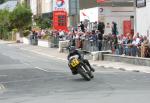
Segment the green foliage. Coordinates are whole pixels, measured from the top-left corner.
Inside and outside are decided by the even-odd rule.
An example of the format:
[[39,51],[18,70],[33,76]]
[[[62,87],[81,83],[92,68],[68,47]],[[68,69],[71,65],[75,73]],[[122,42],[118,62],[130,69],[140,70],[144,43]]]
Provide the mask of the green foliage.
[[[23,30],[31,29],[32,21],[32,14],[31,9],[26,6],[27,5],[20,4],[18,5],[17,6],[11,13],[10,11],[6,9],[0,10],[0,39],[3,39],[8,38],[8,37],[10,33],[8,32],[12,31],[16,32],[19,31],[21,35],[24,34],[25,36],[29,34],[28,33],[26,30],[23,34]],[[15,30],[13,29],[16,28]]]
[[30,31],[28,30],[24,30],[23,32],[23,36],[26,37],[28,37],[30,33]]
[[32,14],[31,9],[30,9],[23,5],[19,4],[13,11],[12,13],[11,11],[10,20],[12,24],[11,26],[15,28],[19,29],[19,30],[29,26],[32,24]]
[[8,0],[0,0],[0,4],[1,4],[7,1]]
[[7,27],[9,26],[10,22],[9,15],[10,17],[10,12],[6,9],[2,10],[0,10],[0,26]]
[[49,35],[47,33],[45,36],[44,34],[41,38],[41,39],[46,40],[47,40],[49,39]]
[[18,30],[19,29],[15,28],[11,30],[15,33],[19,32],[18,31]]
[[8,32],[10,27],[10,19],[9,18],[10,12],[6,9],[2,10],[0,10],[0,39],[8,39],[6,37],[8,36]]
[[37,25],[38,26],[42,29],[51,28],[52,20],[51,22],[50,18],[42,18],[40,15],[39,17],[35,17],[34,19]]

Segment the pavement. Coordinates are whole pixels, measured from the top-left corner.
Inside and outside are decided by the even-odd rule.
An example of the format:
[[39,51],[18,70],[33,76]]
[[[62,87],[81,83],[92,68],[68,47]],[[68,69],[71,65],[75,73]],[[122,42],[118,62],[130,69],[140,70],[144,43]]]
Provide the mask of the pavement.
[[[58,49],[56,48],[48,48],[37,46],[28,45],[20,43],[16,43],[11,41],[0,41],[0,43],[4,43],[9,45],[10,46],[15,46],[19,48],[20,49],[34,53],[48,57],[49,57],[65,61],[67,61],[67,53],[59,53]],[[129,64],[120,62],[104,61],[97,61],[89,60],[91,64],[91,65],[100,67],[109,68],[120,69],[118,70],[128,71],[139,72],[150,73],[150,67],[146,66],[144,66]]]

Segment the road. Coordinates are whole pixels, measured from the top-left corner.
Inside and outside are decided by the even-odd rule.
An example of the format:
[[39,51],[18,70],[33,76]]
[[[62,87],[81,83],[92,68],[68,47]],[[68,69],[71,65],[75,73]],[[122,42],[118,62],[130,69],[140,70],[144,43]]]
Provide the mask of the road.
[[66,61],[59,60],[56,58],[52,58],[21,50],[17,47],[6,44],[0,44],[0,103],[149,103],[150,99],[150,74],[135,72],[123,71],[110,68],[94,67],[97,71],[94,73],[95,77],[92,81],[88,82],[83,80],[80,76],[72,76],[68,67]]

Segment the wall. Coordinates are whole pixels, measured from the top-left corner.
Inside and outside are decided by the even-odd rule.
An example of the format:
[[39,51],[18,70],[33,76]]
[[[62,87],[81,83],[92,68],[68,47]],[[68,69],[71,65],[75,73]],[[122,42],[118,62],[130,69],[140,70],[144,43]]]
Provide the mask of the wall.
[[42,0],[43,4],[42,2],[42,13],[47,13],[52,12],[52,0]]
[[37,13],[37,0],[30,0],[30,5],[33,15],[36,15]]
[[[117,26],[119,34],[123,34],[123,21],[128,20],[130,20],[130,16],[134,16],[134,8],[132,7],[103,7],[103,13],[98,12],[100,13],[99,14],[100,16],[98,17],[103,17],[103,19],[99,18],[100,21],[104,21],[106,26],[107,23],[111,24],[112,22],[113,21],[117,23]],[[106,29],[106,34],[110,33],[110,29],[107,30],[107,27]]]
[[147,34],[148,30],[150,33],[150,0],[147,0],[147,2],[146,7],[138,8],[136,8],[136,32],[139,32],[141,36],[142,35],[147,35],[148,33]]
[[109,54],[104,54],[103,57],[104,57],[104,61],[110,61],[117,62],[121,62],[131,64],[145,66],[150,66],[150,58],[142,58],[138,57],[126,56],[119,55]]
[[[123,21],[126,20],[130,20],[130,16],[134,16],[134,8],[132,7],[98,7],[100,8],[96,7],[94,8],[92,8],[80,10],[80,21],[83,21],[84,19],[88,19],[91,21],[89,22],[101,21],[105,22],[105,26],[108,22],[110,25],[111,26],[112,21],[116,22],[117,24],[118,29],[119,33],[119,34],[123,34]],[[106,29],[108,28],[106,28],[105,32],[106,34],[111,33],[111,28]]]
[[93,22],[98,21],[98,7],[93,8],[80,10],[80,21],[84,21],[84,19],[87,19],[91,21],[89,22]]
[[[94,7],[101,6],[105,7],[104,6],[106,7],[110,6],[110,7],[114,6],[115,7],[128,7],[126,6],[130,7],[133,7],[133,2],[128,2],[132,0],[104,0],[107,2],[101,3],[97,3],[96,0],[79,0],[80,7],[81,11],[83,9],[85,9]],[[114,1],[116,2],[111,2]]]
[[52,5],[53,1],[52,3],[53,0],[30,0],[30,5],[33,15],[37,15],[37,13],[41,14],[42,13],[47,13],[52,12]]

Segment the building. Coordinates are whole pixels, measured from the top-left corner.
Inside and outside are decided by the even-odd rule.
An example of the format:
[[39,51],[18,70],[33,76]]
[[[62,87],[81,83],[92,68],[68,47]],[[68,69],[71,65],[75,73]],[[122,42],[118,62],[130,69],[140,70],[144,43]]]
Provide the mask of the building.
[[27,1],[31,4],[30,5],[33,15],[42,16],[42,14],[44,14],[52,12],[52,0],[29,0]]
[[[138,32],[143,35],[149,35],[150,29],[150,24],[149,20],[150,16],[149,9],[150,11],[150,0],[106,0],[102,3],[97,3],[96,1],[98,0],[69,0],[68,2],[65,0],[69,6],[69,8],[67,8],[68,18],[69,16],[68,22],[68,26],[75,26],[79,23],[79,19],[83,20],[82,16],[81,18],[82,13],[80,11],[80,17],[79,14],[79,9],[81,10],[85,10],[94,8],[98,7],[101,8],[105,8],[106,12],[115,11],[117,12],[117,10],[122,10],[122,14],[125,16],[124,17],[112,17],[111,20],[118,22],[119,22],[118,27],[119,25],[120,30],[118,30],[122,33],[124,32],[123,28],[124,26],[123,21],[121,18],[126,18],[127,24],[128,25],[130,26],[130,32]],[[54,10],[53,5],[54,7],[54,2],[57,0],[19,0],[19,2],[23,2],[24,1],[28,4],[29,4],[31,8],[34,15],[39,15],[37,16],[46,15],[50,15]],[[137,2],[145,2],[145,3],[147,5],[138,7],[136,6]],[[103,19],[104,20],[103,16],[98,16],[97,18],[97,22],[99,19]],[[133,14],[131,15],[124,15],[127,14],[130,12],[129,14]],[[130,24],[128,21],[132,22],[131,23],[131,26]],[[121,11],[118,11],[118,13],[121,12]],[[112,10],[109,9],[112,8]],[[92,18],[94,19],[96,17]],[[95,20],[91,21],[93,22]],[[133,1],[137,1],[135,2]],[[117,9],[118,8],[120,9]],[[107,25],[107,22],[106,23]]]
[[150,18],[149,20],[150,16],[150,0],[136,0],[137,4],[136,2],[136,23],[135,21],[136,25],[136,32],[139,32],[140,35],[147,35],[145,36],[149,37],[149,41],[150,39]]
[[150,39],[150,19],[149,21],[150,15],[150,0],[105,0],[105,2],[103,3],[97,3],[96,0],[80,0],[80,10],[96,7],[126,7],[133,8],[134,15],[132,17],[131,15],[131,20],[132,24],[133,24],[131,28],[134,28],[134,33],[138,33],[137,32],[141,35],[147,35]]
[[12,1],[8,1],[0,5],[0,9],[7,9],[11,11],[15,8],[18,2],[16,1],[18,0],[14,1],[16,0]]
[[133,7],[134,3],[133,1],[135,0],[105,0],[105,2],[101,3],[97,3],[98,0],[79,0],[80,8],[80,10],[84,9],[91,8],[99,6],[108,7]]
[[[101,3],[96,2],[96,0],[80,0],[80,21],[88,20],[89,21],[89,25],[88,28],[92,29],[93,23],[101,21],[105,23],[106,28],[105,32],[106,34],[110,33],[112,31],[110,30],[112,22],[116,22],[118,28],[119,34],[124,34],[125,36],[128,32],[129,33],[133,34],[135,32],[133,32],[135,28],[134,24],[135,10],[133,4],[134,4],[133,0],[105,0],[105,2]],[[107,28],[108,27],[110,28]],[[109,29],[109,32],[108,31]]]

